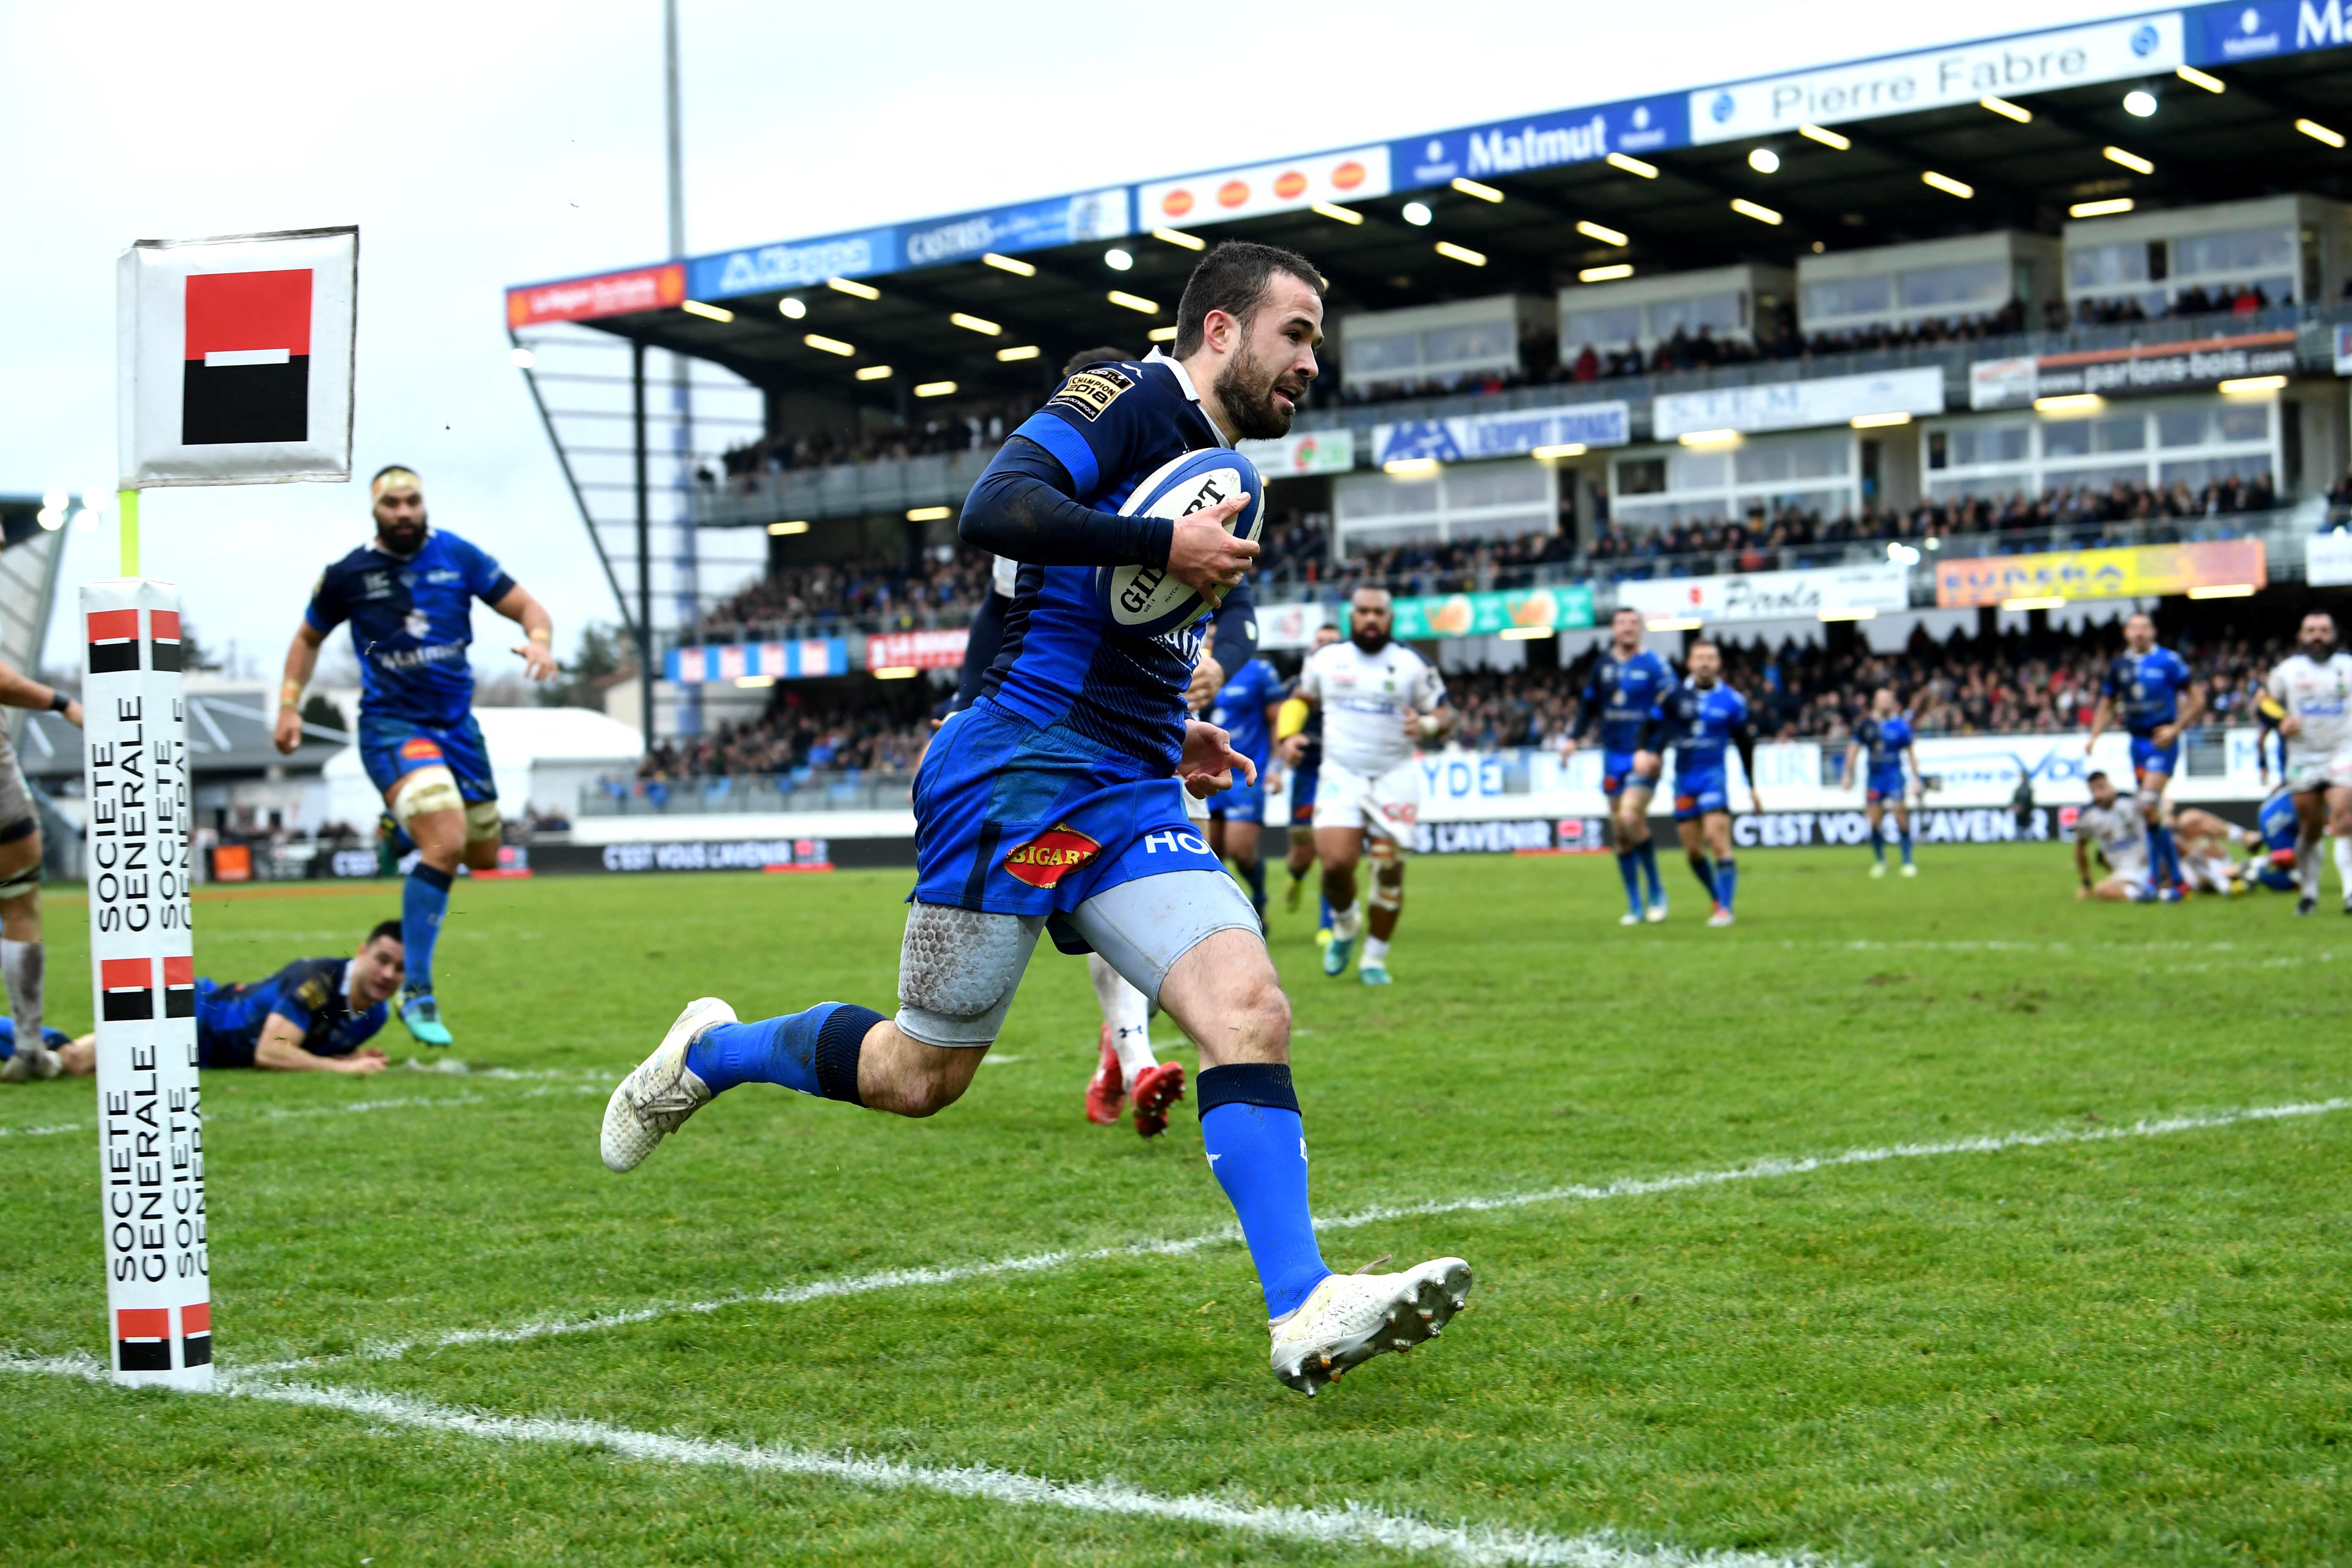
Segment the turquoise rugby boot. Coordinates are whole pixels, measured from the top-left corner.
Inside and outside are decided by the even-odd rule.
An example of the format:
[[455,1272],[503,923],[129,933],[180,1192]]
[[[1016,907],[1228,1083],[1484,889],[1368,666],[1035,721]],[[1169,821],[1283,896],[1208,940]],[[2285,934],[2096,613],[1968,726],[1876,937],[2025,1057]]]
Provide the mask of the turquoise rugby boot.
[[446,1047],[453,1044],[453,1036],[441,1020],[436,998],[411,988],[404,993],[400,1013],[403,1024],[418,1043],[434,1047]]

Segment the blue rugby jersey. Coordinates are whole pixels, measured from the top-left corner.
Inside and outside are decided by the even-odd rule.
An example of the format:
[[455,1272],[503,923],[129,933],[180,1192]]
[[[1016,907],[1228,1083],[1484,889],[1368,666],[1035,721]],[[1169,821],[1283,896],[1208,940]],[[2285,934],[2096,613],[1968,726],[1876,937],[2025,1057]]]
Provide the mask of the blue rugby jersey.
[[2274,865],[2280,854],[2287,855],[2290,865],[2300,840],[2300,825],[2293,795],[2283,789],[2265,801],[2259,812],[2257,826],[2265,849],[2270,852]]
[[2192,675],[2185,662],[2170,650],[2158,647],[2141,656],[2126,651],[2112,660],[2102,684],[2102,693],[2111,700],[2125,728],[2134,735],[2145,735],[2158,726],[2176,721],[2179,694],[2191,683]]
[[1629,752],[1639,749],[1643,726],[1658,700],[1675,685],[1671,667],[1654,651],[1641,648],[1629,658],[1620,658],[1612,648],[1604,647],[1582,692],[1576,733],[1580,740],[1598,729],[1604,752]]
[[1744,752],[1749,742],[1748,704],[1741,694],[1723,681],[1703,690],[1686,679],[1665,694],[1655,710],[1647,748],[1654,750],[1669,745],[1675,748],[1678,777],[1724,771],[1727,746],[1738,746]]
[[[1023,542],[1020,521],[997,515],[989,475],[984,475],[963,515],[966,539],[1024,559],[996,659],[982,681],[982,695],[1041,727],[1061,725],[1144,763],[1142,776],[1165,776],[1180,759],[1186,712],[1183,699],[1201,652],[1202,622],[1150,638],[1123,631],[1103,616],[1094,595],[1096,564],[1163,563],[1173,522],[1139,521],[1128,533],[1129,554],[1081,563],[1037,564],[1044,551]],[[989,473],[1034,471],[1031,455],[1040,448],[1059,466],[1057,493],[1098,512],[1116,513],[1143,478],[1185,451],[1228,445],[1202,411],[1183,366],[1155,353],[1145,361],[1090,365],[1072,374],[1047,404],[1015,430]]]
[[197,1020],[205,1066],[251,1067],[267,1018],[274,1012],[304,1030],[301,1048],[321,1057],[346,1056],[356,1050],[383,1027],[389,1012],[383,1002],[357,1014],[349,1010],[348,958],[311,958],[298,960],[265,981],[211,987],[199,1000]]
[[325,568],[305,613],[309,625],[322,635],[348,619],[362,677],[362,714],[443,728],[461,723],[470,710],[473,679],[468,659],[473,599],[496,603],[517,585],[491,556],[454,534],[433,529],[415,556],[403,560],[372,541]]
[[1271,752],[1271,731],[1265,709],[1284,698],[1283,683],[1275,668],[1263,658],[1251,658],[1215,693],[1209,721],[1227,731],[1232,749],[1248,758],[1263,778]]
[[1865,717],[1856,726],[1853,739],[1864,749],[1867,769],[1874,774],[1899,772],[1903,769],[1904,754],[1913,745],[1915,736],[1908,718],[1899,713],[1883,721],[1874,717]]

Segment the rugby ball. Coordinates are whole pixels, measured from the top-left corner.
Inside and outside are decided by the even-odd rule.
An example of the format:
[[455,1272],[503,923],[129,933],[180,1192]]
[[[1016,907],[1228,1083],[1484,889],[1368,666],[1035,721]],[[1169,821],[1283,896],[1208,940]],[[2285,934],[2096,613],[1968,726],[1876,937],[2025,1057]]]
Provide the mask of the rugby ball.
[[[1264,515],[1264,481],[1251,460],[1232,448],[1213,447],[1185,452],[1160,468],[1139,483],[1120,510],[1120,515],[1175,519],[1188,516],[1245,492],[1250,500],[1226,525],[1236,536],[1255,542],[1260,537]],[[1145,637],[1160,636],[1200,618],[1209,608],[1203,595],[1159,567],[1129,564],[1097,568],[1096,595],[1105,619],[1123,631]]]

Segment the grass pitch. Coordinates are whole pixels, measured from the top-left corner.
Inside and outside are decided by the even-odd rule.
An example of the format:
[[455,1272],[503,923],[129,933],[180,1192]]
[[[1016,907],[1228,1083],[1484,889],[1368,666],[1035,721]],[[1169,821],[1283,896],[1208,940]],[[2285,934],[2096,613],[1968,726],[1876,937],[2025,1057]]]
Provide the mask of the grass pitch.
[[[121,1393],[65,1373],[105,1351],[88,1081],[0,1089],[0,1559],[46,1563],[1326,1562],[1404,1559],[1670,1563],[1677,1551],[1874,1563],[2326,1563],[2350,1560],[2352,1108],[2160,1131],[2142,1120],[2319,1102],[2352,1093],[2345,1030],[2352,920],[2293,921],[2281,897],[2153,909],[2076,905],[2062,850],[1929,850],[1918,881],[1871,881],[1856,851],[1744,856],[1741,924],[1711,931],[1686,872],[1668,925],[1626,931],[1606,859],[1432,859],[1415,863],[1389,991],[1321,977],[1306,914],[1278,917],[1274,948],[1297,1010],[1295,1057],[1333,1267],[1458,1251],[1478,1269],[1471,1309],[1437,1345],[1377,1362],[1310,1403],[1268,1375],[1262,1303],[1238,1243],[1142,1250],[1229,1226],[1188,1105],[1157,1142],[1083,1121],[1097,1019],[1082,963],[1042,952],[973,1092],[933,1121],[907,1123],[756,1087],[726,1096],[627,1179],[603,1171],[594,1146],[604,1096],[691,995],[724,994],[748,1017],[837,998],[889,1005],[905,876],[542,880],[460,887],[438,967],[461,1058],[528,1077],[209,1075],[207,1142],[216,1342],[237,1398]],[[350,942],[397,904],[381,886],[198,900],[199,971],[240,979]],[[1092,1248],[1108,1256],[794,1300],[806,1283]],[[1996,1151],[1925,1150],[1795,1172],[1754,1162],[2017,1133],[2055,1136]],[[52,973],[83,973],[82,910],[53,902]],[[56,1023],[84,1027],[88,1000],[58,984]]]

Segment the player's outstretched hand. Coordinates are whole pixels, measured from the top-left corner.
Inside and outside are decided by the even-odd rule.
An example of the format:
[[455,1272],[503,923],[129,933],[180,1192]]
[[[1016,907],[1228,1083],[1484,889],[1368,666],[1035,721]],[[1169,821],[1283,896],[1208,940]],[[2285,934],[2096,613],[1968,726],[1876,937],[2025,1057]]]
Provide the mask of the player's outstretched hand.
[[302,737],[302,722],[299,710],[290,707],[281,707],[278,712],[272,737],[275,747],[282,753],[291,755],[298,750]]
[[1278,742],[1276,751],[1281,761],[1293,766],[1297,765],[1304,756],[1308,738],[1301,731],[1292,735]]
[[381,1071],[389,1066],[388,1057],[382,1049],[373,1047],[366,1047],[341,1060],[341,1070],[349,1073],[364,1075]]
[[1232,749],[1227,731],[1198,720],[1187,721],[1183,747],[1177,773],[1194,798],[1203,798],[1232,787],[1234,771],[1238,768],[1245,783],[1256,782],[1255,765],[1246,757]]
[[1220,603],[1225,591],[1240,583],[1252,559],[1261,552],[1257,542],[1238,538],[1229,531],[1229,523],[1253,500],[1247,491],[1175,521],[1167,563],[1168,574],[1208,598],[1213,605]]
[[524,659],[529,679],[538,682],[550,679],[559,672],[559,666],[549,644],[531,639],[514,648],[514,652]]

